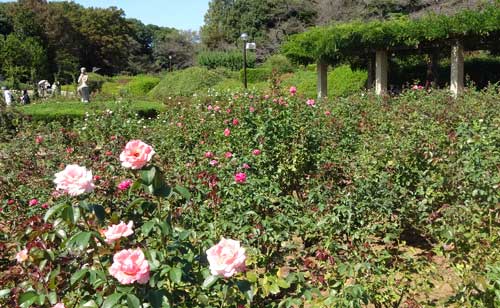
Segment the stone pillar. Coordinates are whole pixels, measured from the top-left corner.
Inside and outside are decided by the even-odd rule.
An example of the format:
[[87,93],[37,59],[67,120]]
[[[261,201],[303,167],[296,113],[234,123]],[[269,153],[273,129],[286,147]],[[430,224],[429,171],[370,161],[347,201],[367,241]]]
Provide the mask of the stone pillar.
[[327,81],[328,65],[324,62],[318,62],[317,65],[317,88],[318,98],[323,98],[327,96],[328,95],[327,90]]
[[375,68],[376,74],[375,79],[375,90],[377,95],[383,95],[387,93],[388,83],[388,56],[387,51],[383,50],[376,50],[376,61]]
[[368,75],[366,85],[366,89],[372,89],[374,84],[375,78],[375,60],[373,54],[369,54],[368,56],[367,63],[367,69]]
[[452,94],[455,98],[462,94],[464,90],[464,50],[463,45],[461,41],[457,40],[453,44],[451,52],[451,71],[450,90]]

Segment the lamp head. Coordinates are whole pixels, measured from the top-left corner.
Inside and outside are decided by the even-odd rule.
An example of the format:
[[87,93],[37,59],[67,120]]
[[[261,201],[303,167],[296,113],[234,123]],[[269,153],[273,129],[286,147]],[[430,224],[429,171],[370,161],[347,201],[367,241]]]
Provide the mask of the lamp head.
[[240,37],[243,41],[247,41],[248,39],[248,34],[246,33],[242,33]]

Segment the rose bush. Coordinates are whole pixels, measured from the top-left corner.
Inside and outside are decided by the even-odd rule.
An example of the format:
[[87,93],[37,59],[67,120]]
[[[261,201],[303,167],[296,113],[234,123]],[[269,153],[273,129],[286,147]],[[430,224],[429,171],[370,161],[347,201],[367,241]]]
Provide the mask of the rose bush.
[[[270,96],[257,93],[224,93],[185,101],[169,100],[167,111],[151,119],[139,117],[125,105],[112,113],[100,112],[66,122],[38,123],[25,119],[15,137],[1,144],[0,207],[0,307],[51,307],[59,303],[71,307],[218,307],[222,306],[271,307],[360,307],[369,303],[375,306],[417,305],[442,305],[455,301],[460,306],[495,306],[499,258],[497,249],[499,186],[499,128],[498,89],[494,87],[483,92],[469,91],[460,100],[452,102],[445,91],[412,91],[383,102],[369,93],[335,101],[316,100],[312,109],[300,89],[291,97],[287,89]],[[457,288],[438,297],[429,289],[452,271]],[[107,243],[103,230],[108,230],[112,244]],[[221,237],[229,240],[226,248],[220,244]],[[76,166],[72,172],[64,173],[66,166]],[[229,138],[222,132],[230,130]]]

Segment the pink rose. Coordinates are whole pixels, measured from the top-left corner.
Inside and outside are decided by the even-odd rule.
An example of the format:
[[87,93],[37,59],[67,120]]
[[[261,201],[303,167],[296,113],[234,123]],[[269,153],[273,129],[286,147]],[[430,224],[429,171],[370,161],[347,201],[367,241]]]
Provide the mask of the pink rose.
[[237,173],[234,178],[235,178],[235,182],[238,183],[245,183],[247,178],[246,174],[244,173]]
[[45,203],[41,205],[42,209],[48,209],[49,207],[48,203]]
[[240,247],[240,243],[241,242],[223,238],[220,242],[206,251],[208,260],[210,265],[210,270],[212,275],[222,276],[228,278],[239,272],[245,271],[245,265],[246,257],[244,248]]
[[330,116],[331,114],[331,112],[329,111],[325,111],[324,113],[326,116]]
[[104,230],[103,235],[104,233],[106,243],[111,244],[118,240],[122,237],[127,237],[133,234],[133,221],[129,221],[129,223],[127,224],[123,223],[125,222],[120,222],[120,224],[111,226],[106,230]]
[[214,109],[213,108],[212,105],[210,105],[206,108],[210,111]]
[[243,169],[250,169],[250,166],[246,163],[245,162],[242,166]]
[[230,129],[228,128],[227,127],[224,131],[224,136],[229,137],[231,133]]
[[57,304],[51,307],[52,308],[66,308],[64,304],[62,303],[57,303]]
[[255,112],[255,108],[251,106],[250,105],[249,110],[251,113]]
[[217,166],[218,165],[218,161],[216,160],[211,160],[209,164],[212,166]]
[[39,144],[43,142],[43,137],[41,136],[36,136],[35,140],[36,144]]
[[266,94],[265,96],[264,94],[264,99],[266,99],[266,100],[270,98],[270,96]]
[[54,182],[57,186],[56,187],[57,190],[61,190],[65,193],[71,196],[78,196],[85,193],[89,193],[94,190],[94,186],[92,172],[83,167],[76,165],[68,165],[64,170],[60,172],[55,174]]
[[137,281],[138,283],[143,284],[147,283],[149,279],[150,275],[150,269],[149,264],[140,248],[133,250],[131,249],[127,250],[123,250],[115,254],[113,258],[113,264],[109,269],[109,273],[114,277],[122,284],[131,284]]
[[220,106],[215,106],[214,109],[215,112],[219,112],[221,108]]
[[297,88],[295,86],[291,86],[293,87],[290,87],[289,91],[291,95],[291,96],[295,96],[296,92],[297,94]]
[[229,114],[231,113],[231,109],[229,107],[227,110],[226,108],[226,113]]
[[118,184],[117,188],[121,191],[127,190],[128,189],[132,186],[133,182],[132,180],[128,179],[127,179],[123,181],[119,184]]
[[232,122],[233,126],[235,126],[239,125],[239,121],[236,117],[235,120],[234,118]]
[[256,156],[260,155],[261,154],[261,150],[257,149],[254,149],[252,152],[253,155]]
[[315,100],[313,99],[308,99],[306,103],[308,106],[314,106],[315,104]]
[[207,151],[207,153],[206,151],[204,155],[205,157],[206,158],[210,158],[214,157],[214,156],[213,152],[209,151]]
[[31,199],[29,202],[29,206],[35,206],[40,202],[36,199]]
[[16,259],[18,263],[22,263],[26,261],[28,258],[28,251],[26,248],[20,251],[16,254]]
[[151,146],[139,140],[133,140],[128,142],[123,151],[120,155],[120,160],[124,168],[129,168],[135,170],[140,169],[146,165],[152,158],[155,152]]
[[225,155],[226,158],[232,158],[233,157],[233,153],[229,152],[226,152]]

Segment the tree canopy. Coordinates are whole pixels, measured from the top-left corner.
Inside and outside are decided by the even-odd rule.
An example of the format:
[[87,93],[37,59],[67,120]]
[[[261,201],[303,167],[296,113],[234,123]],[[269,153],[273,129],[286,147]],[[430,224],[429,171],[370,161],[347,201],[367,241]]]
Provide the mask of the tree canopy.
[[134,74],[155,71],[165,67],[165,58],[172,54],[176,67],[186,67],[192,63],[193,45],[192,35],[175,29],[143,24],[140,20],[126,18],[123,11],[117,7],[103,8],[86,8],[73,2],[49,2],[45,0],[20,0],[16,2],[0,3],[0,75],[14,83],[45,79],[65,81],[73,81],[80,67],[84,66],[91,70],[98,67],[101,74],[113,74],[126,72]]

